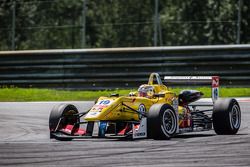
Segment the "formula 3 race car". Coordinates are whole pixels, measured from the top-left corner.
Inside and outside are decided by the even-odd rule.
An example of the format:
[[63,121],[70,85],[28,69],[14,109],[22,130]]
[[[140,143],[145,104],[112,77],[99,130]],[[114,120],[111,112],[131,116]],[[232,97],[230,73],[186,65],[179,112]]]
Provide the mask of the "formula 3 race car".
[[[162,139],[168,139],[176,135],[184,133],[202,131],[214,129],[217,134],[221,135],[232,134],[236,134],[240,128],[241,120],[241,111],[238,102],[234,99],[224,99],[218,98],[219,82],[219,77],[164,77],[167,81],[208,80],[212,83],[212,94],[213,104],[200,105],[191,103],[198,100],[202,97],[203,93],[195,90],[184,90],[178,95],[171,91],[163,83],[158,73],[152,73],[149,78],[148,84],[144,84],[139,87],[138,91],[132,92],[127,96],[120,96],[117,94],[113,94],[109,97],[100,97],[91,109],[85,112],[78,112],[78,109],[73,104],[61,104],[53,108],[50,114],[49,120],[50,138],[54,138],[58,140],[68,140],[95,137],[105,138],[112,137],[119,137],[131,139],[145,138]],[[207,107],[204,109],[201,107]]]

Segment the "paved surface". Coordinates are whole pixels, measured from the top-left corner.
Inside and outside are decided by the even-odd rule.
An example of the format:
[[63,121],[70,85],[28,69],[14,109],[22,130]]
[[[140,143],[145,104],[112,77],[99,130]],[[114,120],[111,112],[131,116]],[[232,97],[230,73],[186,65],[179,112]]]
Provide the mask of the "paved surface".
[[[238,166],[250,166],[250,99],[239,99],[242,112],[242,124],[238,135],[231,135],[223,136],[215,135],[214,131],[195,133],[183,135],[166,141],[158,141],[149,139],[132,141],[123,141],[115,139],[88,139],[66,142],[59,142],[55,140],[50,140],[48,130],[48,120],[50,111],[56,103],[52,102],[46,103],[0,103],[0,166],[79,166],[170,166]],[[94,102],[73,102],[82,111],[89,108]]]

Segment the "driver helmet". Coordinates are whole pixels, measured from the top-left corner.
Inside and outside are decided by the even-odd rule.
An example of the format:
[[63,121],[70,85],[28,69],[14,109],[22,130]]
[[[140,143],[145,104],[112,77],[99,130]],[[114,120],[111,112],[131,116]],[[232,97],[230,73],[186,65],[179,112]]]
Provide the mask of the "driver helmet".
[[138,96],[140,97],[144,97],[151,98],[152,97],[154,93],[154,89],[153,86],[148,85],[144,84],[145,85],[141,85],[138,90]]

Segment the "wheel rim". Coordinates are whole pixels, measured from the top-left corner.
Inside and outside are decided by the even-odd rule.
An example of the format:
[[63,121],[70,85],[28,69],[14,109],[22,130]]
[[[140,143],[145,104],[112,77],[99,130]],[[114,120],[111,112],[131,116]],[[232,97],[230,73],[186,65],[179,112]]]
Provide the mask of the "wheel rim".
[[64,114],[63,112],[64,121],[63,119],[63,124],[66,125],[68,124],[73,125],[76,123],[78,118],[76,118],[78,117],[73,115],[78,113],[76,112],[78,111],[72,110],[68,110],[67,112],[66,110]]
[[232,108],[231,112],[229,114],[230,120],[230,124],[232,129],[238,129],[240,125],[240,110],[238,105],[234,105]]
[[164,128],[163,132],[166,133],[168,134],[166,135],[173,134],[174,134],[176,129],[176,121],[175,116],[172,110],[171,109],[167,109],[163,114],[162,120],[163,130]]

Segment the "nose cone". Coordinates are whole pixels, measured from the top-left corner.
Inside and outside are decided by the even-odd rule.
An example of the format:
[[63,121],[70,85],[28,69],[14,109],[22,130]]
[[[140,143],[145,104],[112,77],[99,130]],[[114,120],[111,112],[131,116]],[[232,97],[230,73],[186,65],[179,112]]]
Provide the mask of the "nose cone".
[[97,102],[86,115],[84,118],[85,120],[90,121],[104,120],[105,115],[107,115],[107,114],[111,109],[113,105],[116,100],[116,98],[109,98],[105,97],[107,98],[102,97],[104,98],[99,98],[99,100]]

